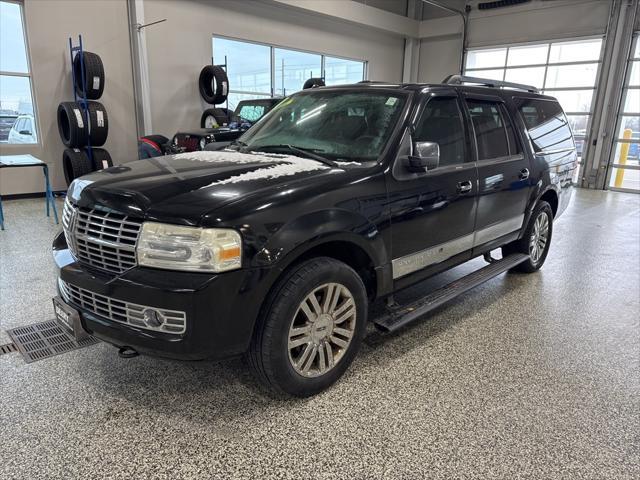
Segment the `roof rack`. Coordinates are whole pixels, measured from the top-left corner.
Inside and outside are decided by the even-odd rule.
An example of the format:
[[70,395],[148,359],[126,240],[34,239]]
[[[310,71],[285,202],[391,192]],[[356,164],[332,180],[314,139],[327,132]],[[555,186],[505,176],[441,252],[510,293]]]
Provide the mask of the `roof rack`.
[[453,84],[460,85],[466,83],[471,83],[494,88],[508,88],[527,91],[533,93],[539,93],[539,89],[533,86],[529,85],[510,82],[474,77],[459,75],[450,75],[441,82],[444,84]]

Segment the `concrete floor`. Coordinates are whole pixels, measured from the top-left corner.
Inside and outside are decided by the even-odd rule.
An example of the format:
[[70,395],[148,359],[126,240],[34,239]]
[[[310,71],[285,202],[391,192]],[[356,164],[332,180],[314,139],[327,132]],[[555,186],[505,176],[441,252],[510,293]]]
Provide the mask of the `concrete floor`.
[[[532,275],[502,275],[472,291],[417,324],[387,337],[372,331],[347,375],[329,391],[308,400],[278,400],[256,387],[241,361],[183,363],[144,357],[123,361],[112,347],[101,344],[27,365],[17,352],[0,356],[0,478],[167,478],[261,479],[272,478],[337,479],[497,478],[640,478],[640,195],[577,190],[571,207],[557,222],[551,251],[543,271]],[[8,339],[3,330],[52,318],[50,298],[54,293],[54,271],[48,247],[57,227],[43,216],[44,200],[5,201],[6,231],[0,233],[0,344]]]

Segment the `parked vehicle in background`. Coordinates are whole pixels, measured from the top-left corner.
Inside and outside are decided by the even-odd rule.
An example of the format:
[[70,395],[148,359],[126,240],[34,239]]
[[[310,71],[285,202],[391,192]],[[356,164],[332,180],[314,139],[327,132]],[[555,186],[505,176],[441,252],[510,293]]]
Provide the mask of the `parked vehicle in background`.
[[13,144],[32,144],[37,143],[37,139],[35,127],[35,120],[33,115],[27,114],[18,116],[15,122],[9,132],[8,137],[8,143]]
[[283,99],[279,98],[241,100],[231,115],[224,120],[220,118],[216,119],[212,112],[209,119],[205,113],[203,120],[204,125],[217,125],[213,128],[206,128],[198,130],[179,132],[173,137],[171,148],[173,153],[179,153],[204,150],[208,144],[217,143],[212,149],[222,149],[238,138],[258,121]]
[[[183,359],[199,359],[244,354],[257,377],[273,390],[302,397],[318,393],[340,378],[354,358],[365,334],[369,307],[375,299],[385,300],[386,312],[371,320],[382,330],[393,331],[421,317],[456,296],[509,269],[532,274],[543,266],[550,248],[554,221],[568,206],[577,156],[567,118],[556,100],[524,85],[471,79],[484,86],[470,86],[467,77],[452,76],[442,84],[395,85],[368,83],[303,90],[285,99],[227,150],[188,153],[128,163],[83,177],[69,187],[63,218],[64,231],[53,240],[54,258],[59,269],[57,307],[60,322],[120,347],[123,355],[137,352]],[[410,304],[398,305],[393,293],[481,255],[490,264]],[[502,248],[502,259],[493,258],[490,252]]]

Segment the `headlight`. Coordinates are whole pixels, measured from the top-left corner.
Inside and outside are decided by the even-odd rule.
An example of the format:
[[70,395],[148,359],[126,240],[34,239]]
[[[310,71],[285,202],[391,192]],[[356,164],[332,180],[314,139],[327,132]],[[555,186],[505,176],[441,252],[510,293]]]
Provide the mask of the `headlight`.
[[241,256],[242,244],[240,234],[234,230],[226,229],[189,227],[149,222],[144,222],[137,247],[137,259],[139,265],[165,269],[193,271],[221,272],[241,268]]

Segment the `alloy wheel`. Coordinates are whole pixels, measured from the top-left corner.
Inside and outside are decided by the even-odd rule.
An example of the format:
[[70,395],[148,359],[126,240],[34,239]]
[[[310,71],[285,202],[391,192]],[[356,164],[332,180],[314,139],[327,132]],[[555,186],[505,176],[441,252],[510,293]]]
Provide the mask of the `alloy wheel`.
[[529,244],[529,253],[532,261],[535,265],[539,262],[544,254],[547,245],[549,234],[549,221],[548,216],[544,211],[539,213],[539,214],[535,221]]
[[289,330],[288,343],[289,359],[295,371],[305,377],[317,377],[325,374],[334,368],[337,363],[343,358],[354,336],[356,324],[356,304],[353,296],[346,286],[338,283],[327,283],[316,288],[303,299],[294,316]]

